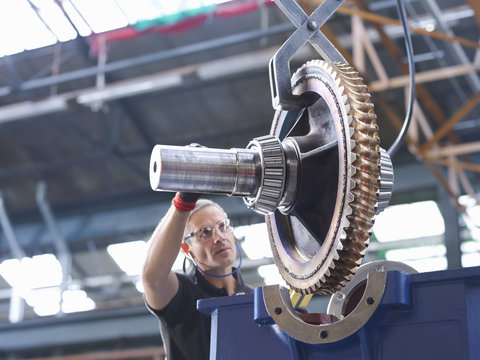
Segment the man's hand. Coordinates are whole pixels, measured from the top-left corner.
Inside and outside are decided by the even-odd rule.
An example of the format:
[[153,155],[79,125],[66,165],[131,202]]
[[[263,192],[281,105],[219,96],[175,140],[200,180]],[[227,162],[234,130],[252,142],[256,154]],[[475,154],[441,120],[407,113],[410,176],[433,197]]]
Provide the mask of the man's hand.
[[188,203],[196,203],[197,201],[203,194],[199,193],[180,192],[178,193],[177,193],[181,200]]
[[197,200],[203,195],[199,193],[177,192],[175,196],[172,201],[173,206],[179,211],[184,212],[188,212],[194,209],[196,205]]

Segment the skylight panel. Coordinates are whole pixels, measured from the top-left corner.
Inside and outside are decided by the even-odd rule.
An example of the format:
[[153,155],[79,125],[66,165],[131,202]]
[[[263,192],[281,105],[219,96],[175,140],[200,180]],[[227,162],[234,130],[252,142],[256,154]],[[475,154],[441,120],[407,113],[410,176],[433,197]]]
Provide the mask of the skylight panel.
[[437,204],[433,201],[425,201],[408,204],[397,205],[388,207],[383,213],[376,217],[375,223],[373,229],[375,235],[379,242],[383,242],[442,235],[445,231],[445,226],[443,218]]
[[81,36],[88,36],[92,33],[92,29],[90,27],[85,21],[82,16],[81,16],[73,5],[70,0],[63,0],[62,3],[64,9],[70,19]]
[[128,21],[121,9],[116,4],[114,0],[104,0],[100,1],[92,0],[72,0],[72,2],[78,10],[83,16],[85,20],[95,33],[100,33],[124,27],[128,25]]
[[53,33],[54,33],[58,40],[64,42],[76,38],[77,34],[75,30],[69,22],[63,13],[58,5],[52,0],[31,0],[32,4],[37,7],[39,15],[45,22]]
[[4,34],[0,39],[0,55],[9,55],[27,50],[46,46],[54,44],[58,39],[49,31],[38,17],[26,0],[18,0],[16,1],[0,1],[0,33]]
[[124,13],[127,17],[130,24],[134,24],[139,21],[144,20],[149,20],[154,19],[159,17],[163,14],[162,9],[158,1],[152,0],[139,0],[135,1],[127,0],[117,0],[118,5],[120,6]]

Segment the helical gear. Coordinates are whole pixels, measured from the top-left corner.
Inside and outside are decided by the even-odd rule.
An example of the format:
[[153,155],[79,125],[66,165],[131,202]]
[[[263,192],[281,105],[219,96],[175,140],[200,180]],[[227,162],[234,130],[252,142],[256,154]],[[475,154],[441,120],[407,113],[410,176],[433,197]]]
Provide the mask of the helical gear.
[[[269,228],[269,234],[275,261],[283,277],[293,290],[305,294],[309,293],[330,294],[341,289],[353,276],[361,262],[368,245],[378,202],[380,171],[380,151],[377,121],[370,95],[360,75],[349,65],[342,63],[330,64],[324,61],[314,60],[302,66],[292,78],[293,90],[302,83],[306,84],[316,81],[322,86],[335,88],[335,98],[336,106],[343,107],[342,114],[346,114],[338,141],[344,155],[339,162],[344,178],[339,175],[339,191],[344,192],[341,203],[332,218],[328,233],[317,253],[311,259],[304,259],[301,254],[291,256],[292,247],[287,250],[281,248],[283,244],[276,228],[280,220],[273,214],[267,217],[267,224]],[[272,128],[272,134],[276,133],[280,127],[281,115],[277,113]],[[295,218],[292,227],[299,226]]]
[[256,198],[244,198],[244,202],[248,207],[257,212],[265,215],[275,211],[279,204],[284,190],[286,174],[286,164],[284,152],[280,140],[274,136],[268,135],[255,138],[248,144],[247,149],[255,149],[259,152],[262,168],[261,184]]

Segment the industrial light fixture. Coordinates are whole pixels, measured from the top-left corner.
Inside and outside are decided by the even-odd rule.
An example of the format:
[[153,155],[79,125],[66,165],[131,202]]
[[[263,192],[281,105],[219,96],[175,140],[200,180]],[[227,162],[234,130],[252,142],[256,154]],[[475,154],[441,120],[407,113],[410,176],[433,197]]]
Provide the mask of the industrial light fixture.
[[[107,251],[112,258],[119,267],[124,272],[129,276],[135,276],[140,275],[144,260],[145,260],[148,244],[143,240],[112,244],[107,247]],[[171,270],[181,270],[183,262],[184,256],[179,254]],[[139,288],[137,288],[141,292]]]
[[93,89],[85,91],[76,98],[77,103],[84,105],[89,105],[94,103],[113,100],[142,94],[181,85],[183,80],[180,74],[162,74],[160,75],[148,76],[137,78],[134,80],[128,80],[109,85],[102,89]]
[[68,109],[68,104],[65,98],[58,96],[39,101],[28,101],[15,104],[3,106],[0,109],[0,124],[6,122],[28,118],[35,116],[45,115],[45,114],[62,111]]

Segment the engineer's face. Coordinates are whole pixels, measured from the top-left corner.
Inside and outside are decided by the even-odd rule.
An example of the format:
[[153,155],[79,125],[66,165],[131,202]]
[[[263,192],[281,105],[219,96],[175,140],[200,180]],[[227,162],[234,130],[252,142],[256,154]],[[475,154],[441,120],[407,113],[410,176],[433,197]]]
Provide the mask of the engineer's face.
[[[203,270],[220,274],[230,272],[233,263],[236,257],[236,250],[234,240],[233,231],[226,231],[214,230],[209,238],[200,240],[198,237],[194,236],[187,240],[194,257],[198,264]],[[206,227],[214,228],[219,222],[228,218],[220,209],[213,205],[209,205],[197,211],[191,216],[187,225],[187,233]]]

